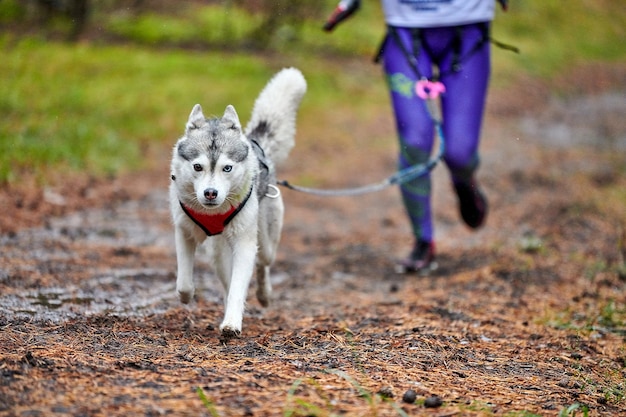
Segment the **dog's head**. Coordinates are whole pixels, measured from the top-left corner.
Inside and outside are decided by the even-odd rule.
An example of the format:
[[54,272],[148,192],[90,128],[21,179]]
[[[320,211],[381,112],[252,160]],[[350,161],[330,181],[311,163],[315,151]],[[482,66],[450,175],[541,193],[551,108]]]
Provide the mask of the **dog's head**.
[[219,212],[228,210],[232,206],[237,206],[249,192],[258,164],[250,163],[251,153],[250,145],[244,134],[237,114],[233,106],[227,106],[221,118],[205,118],[200,105],[196,104],[192,110],[186,125],[185,134],[177,143],[174,149],[172,164],[172,173],[180,201],[184,204],[197,210],[214,210]]

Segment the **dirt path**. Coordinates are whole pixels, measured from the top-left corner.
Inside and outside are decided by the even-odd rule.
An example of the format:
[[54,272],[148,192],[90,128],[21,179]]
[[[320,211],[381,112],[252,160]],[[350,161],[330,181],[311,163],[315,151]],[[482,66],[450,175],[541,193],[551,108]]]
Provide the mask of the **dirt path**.
[[[621,89],[595,96],[580,93],[568,99],[546,100],[527,90],[525,103],[510,99],[510,90],[493,96],[486,127],[481,177],[492,207],[488,227],[474,234],[461,226],[443,167],[435,172],[435,205],[440,269],[431,277],[394,275],[391,261],[411,247],[397,189],[354,199],[322,199],[285,191],[287,214],[280,254],[274,272],[275,300],[271,309],[260,309],[251,290],[243,337],[223,345],[217,329],[222,312],[219,290],[206,262],[197,262],[197,277],[204,277],[197,301],[188,307],[180,305],[174,293],[174,255],[165,194],[166,182],[158,172],[130,181],[71,183],[45,191],[4,190],[0,266],[0,416],[94,415],[364,415],[555,415],[572,404],[584,404],[593,416],[626,413],[626,278],[624,269],[626,213],[623,205],[626,186],[625,72],[620,70],[608,78]],[[379,180],[393,169],[393,154],[351,160],[350,171],[337,166],[346,182],[361,184],[363,171]],[[415,392],[416,403],[403,402],[404,393]],[[296,163],[283,174],[289,178],[299,167]]]

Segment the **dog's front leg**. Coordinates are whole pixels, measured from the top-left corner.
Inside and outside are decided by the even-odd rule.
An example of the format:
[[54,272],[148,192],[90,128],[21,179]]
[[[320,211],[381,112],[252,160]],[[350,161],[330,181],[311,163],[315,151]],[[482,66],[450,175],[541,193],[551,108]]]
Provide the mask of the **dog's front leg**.
[[257,248],[256,241],[250,241],[243,243],[239,243],[233,251],[232,268],[229,287],[226,295],[225,312],[224,320],[220,326],[222,336],[228,338],[238,336],[241,334],[243,315],[248,288],[253,273]]
[[269,306],[272,289],[270,277],[270,267],[273,263],[275,259],[280,239],[283,222],[284,206],[281,196],[279,195],[274,198],[266,198],[260,203],[259,210],[259,216],[261,220],[258,227],[258,232],[259,250],[257,256],[257,298],[261,305],[265,307]]
[[197,243],[193,238],[187,235],[181,227],[175,227],[175,238],[177,261],[177,275],[176,288],[181,302],[186,304],[190,302],[194,294],[193,271],[194,259]]

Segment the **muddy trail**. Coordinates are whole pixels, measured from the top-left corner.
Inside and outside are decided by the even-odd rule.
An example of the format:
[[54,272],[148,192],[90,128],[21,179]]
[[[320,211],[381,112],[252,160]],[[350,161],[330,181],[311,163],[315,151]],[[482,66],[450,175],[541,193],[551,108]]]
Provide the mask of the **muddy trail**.
[[[196,262],[197,297],[188,307],[180,304],[175,293],[175,257],[166,197],[167,170],[107,181],[68,179],[63,184],[42,190],[23,187],[2,190],[2,234],[0,238],[0,416],[146,416],[169,415],[212,416],[347,415],[354,416],[557,415],[569,408],[578,415],[622,415],[626,413],[626,214],[624,194],[626,184],[625,70],[609,70],[610,88],[589,87],[567,97],[537,97],[527,90],[524,103],[513,100],[522,90],[493,93],[486,122],[480,176],[491,206],[487,227],[472,233],[461,224],[444,166],[434,172],[434,205],[439,269],[428,277],[394,274],[393,260],[406,254],[411,244],[397,189],[355,198],[320,198],[283,190],[287,210],[279,257],[273,270],[274,302],[267,310],[260,307],[250,289],[242,337],[223,344],[217,328],[223,313],[220,289],[201,253]],[[352,156],[347,164],[333,168],[341,186],[385,177],[394,169],[392,152],[364,158]],[[289,179],[303,168],[315,172],[295,150],[294,160],[281,174]]]

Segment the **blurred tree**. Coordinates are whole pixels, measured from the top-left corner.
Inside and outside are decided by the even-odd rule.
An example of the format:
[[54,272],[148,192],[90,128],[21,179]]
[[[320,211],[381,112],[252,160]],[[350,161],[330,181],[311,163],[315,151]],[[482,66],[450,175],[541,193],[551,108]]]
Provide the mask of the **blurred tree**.
[[59,17],[67,19],[71,25],[67,36],[68,40],[74,41],[78,39],[84,30],[86,26],[90,9],[89,0],[36,0],[40,10],[41,22],[47,26],[54,18]]
[[[195,7],[199,8],[208,4],[218,5],[227,9],[237,8],[246,11],[255,16],[260,16],[260,23],[249,31],[245,43],[253,48],[264,49],[293,41],[299,37],[303,24],[306,20],[321,19],[327,10],[325,1],[295,0],[110,0],[92,1],[88,0],[0,0],[0,5],[4,6],[4,10],[11,10],[11,17],[0,18],[0,23],[20,32],[44,31],[49,36],[55,37],[62,36],[71,41],[76,41],[88,31],[90,17],[95,16],[104,20],[98,28],[106,30],[107,19],[118,12],[136,17],[147,14],[170,16],[184,16],[184,11]],[[226,13],[227,17],[224,22],[224,38],[228,40],[228,35],[237,22],[228,21],[237,13]],[[99,30],[98,32],[90,31],[88,36],[97,36],[105,32]]]
[[297,38],[303,23],[307,19],[313,19],[322,15],[325,8],[325,2],[321,1],[299,0],[222,0],[227,6],[233,3],[238,7],[248,10],[254,13],[261,13],[264,17],[262,23],[252,32],[249,40],[252,45],[257,47],[264,48],[268,47],[273,41],[278,40],[283,42],[292,40]]

